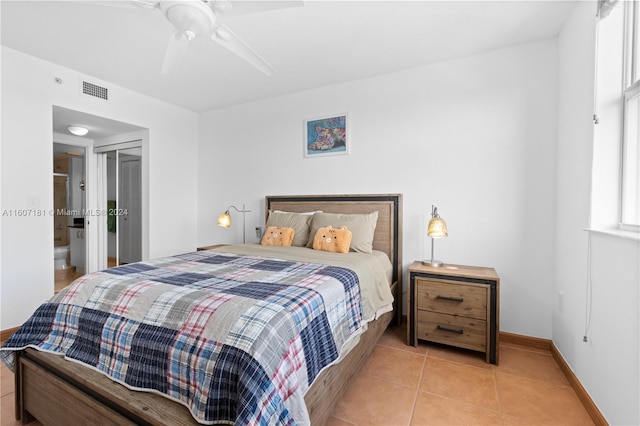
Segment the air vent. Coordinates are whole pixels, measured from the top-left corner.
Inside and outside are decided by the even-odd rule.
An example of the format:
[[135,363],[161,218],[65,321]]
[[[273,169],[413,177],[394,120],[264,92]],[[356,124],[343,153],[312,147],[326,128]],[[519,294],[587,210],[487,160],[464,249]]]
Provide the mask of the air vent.
[[91,96],[104,100],[108,100],[108,89],[82,80],[82,93]]

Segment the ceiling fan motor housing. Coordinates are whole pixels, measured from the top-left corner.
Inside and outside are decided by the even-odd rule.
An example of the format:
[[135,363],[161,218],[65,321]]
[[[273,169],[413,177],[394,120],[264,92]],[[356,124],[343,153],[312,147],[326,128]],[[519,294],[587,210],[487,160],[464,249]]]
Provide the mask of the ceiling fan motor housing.
[[216,15],[207,5],[200,0],[164,0],[160,2],[160,9],[169,21],[176,29],[184,34],[190,39],[196,36],[209,33],[213,28],[216,22]]

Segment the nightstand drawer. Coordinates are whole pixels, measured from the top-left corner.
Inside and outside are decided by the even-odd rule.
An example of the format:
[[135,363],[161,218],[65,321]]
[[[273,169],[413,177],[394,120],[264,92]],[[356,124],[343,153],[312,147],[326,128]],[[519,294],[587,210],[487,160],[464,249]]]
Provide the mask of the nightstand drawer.
[[428,311],[418,311],[417,318],[417,338],[479,351],[486,352],[486,343],[487,339],[486,330],[486,321],[478,319],[437,313]]
[[432,279],[416,278],[417,292],[417,309],[481,319],[487,319],[487,287],[464,284],[452,284],[450,281],[446,282],[442,282]]

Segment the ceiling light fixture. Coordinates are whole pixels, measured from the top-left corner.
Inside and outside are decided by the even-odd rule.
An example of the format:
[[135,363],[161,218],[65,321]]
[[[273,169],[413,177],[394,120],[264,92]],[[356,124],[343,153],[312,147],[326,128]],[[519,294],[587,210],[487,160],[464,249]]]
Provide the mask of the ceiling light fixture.
[[69,132],[75,135],[79,136],[83,136],[87,134],[88,133],[88,129],[78,126],[69,126],[68,128]]

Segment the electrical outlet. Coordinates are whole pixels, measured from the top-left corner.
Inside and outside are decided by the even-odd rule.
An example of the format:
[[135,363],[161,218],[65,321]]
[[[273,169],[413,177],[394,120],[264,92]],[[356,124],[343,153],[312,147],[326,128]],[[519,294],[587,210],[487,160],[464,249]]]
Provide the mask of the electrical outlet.
[[255,227],[256,236],[257,238],[261,238],[262,234],[262,228],[260,227]]

